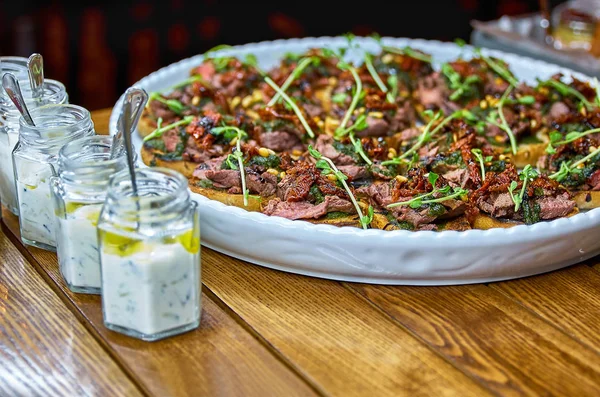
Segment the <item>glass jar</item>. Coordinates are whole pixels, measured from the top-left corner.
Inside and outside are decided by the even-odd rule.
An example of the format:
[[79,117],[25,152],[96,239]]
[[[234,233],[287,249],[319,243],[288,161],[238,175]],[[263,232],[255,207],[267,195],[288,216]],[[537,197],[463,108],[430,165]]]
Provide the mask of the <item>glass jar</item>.
[[100,276],[100,259],[97,234],[97,223],[106,195],[110,175],[128,167],[124,148],[121,144],[113,158],[110,157],[113,137],[109,136],[91,136],[69,142],[60,149],[58,157],[58,176],[52,177],[50,181],[56,217],[56,246],[61,274],[72,292],[100,294],[101,287]]
[[105,327],[130,336],[149,341],[160,339],[196,328],[200,323],[201,301],[200,238],[199,215],[196,202],[191,200],[186,177],[173,170],[158,167],[135,170],[139,197],[134,196],[128,169],[112,176],[108,193],[98,224],[101,263],[102,303]]
[[51,197],[50,178],[57,175],[58,152],[64,144],[70,141],[87,136],[94,135],[93,123],[89,111],[79,106],[63,104],[61,105],[48,105],[31,110],[30,112],[36,126],[29,126],[21,116],[20,121],[20,139],[13,153],[13,158],[19,210],[21,240],[26,244],[49,250],[55,250],[55,218],[54,209]]
[[570,0],[556,6],[552,11],[552,19],[554,47],[558,49],[571,50],[582,50],[589,51],[593,44],[595,32],[600,16],[600,0]]
[[[0,87],[0,195],[1,203],[14,214],[18,216],[18,207],[12,158],[12,153],[19,139],[19,122],[20,114],[4,90]],[[18,79],[23,96],[30,111],[37,107],[49,104],[59,104],[68,103],[68,95],[63,84],[57,81],[46,79],[44,83],[44,95],[39,99],[33,99],[29,81],[27,65],[27,58],[19,57],[0,57],[0,76],[8,72],[12,73]]]

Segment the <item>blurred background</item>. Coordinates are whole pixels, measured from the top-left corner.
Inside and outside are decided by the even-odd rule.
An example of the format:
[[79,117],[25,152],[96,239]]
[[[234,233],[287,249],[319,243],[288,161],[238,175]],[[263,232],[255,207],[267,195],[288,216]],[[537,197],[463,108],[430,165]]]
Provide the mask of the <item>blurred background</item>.
[[[336,35],[351,32],[357,35],[367,35],[376,32],[383,36],[410,37],[451,41],[459,37],[468,42],[472,31],[471,20],[490,21],[505,15],[517,15],[538,12],[542,2],[535,0],[444,0],[396,1],[336,2],[306,0],[302,1],[269,3],[207,0],[166,0],[162,1],[105,1],[99,2],[35,1],[3,1],[0,7],[0,55],[15,55],[28,56],[34,52],[40,52],[44,57],[47,77],[59,80],[66,84],[72,103],[77,103],[91,110],[112,106],[123,91],[142,77],[161,67],[186,57],[200,53],[219,44],[235,44],[294,37]],[[551,8],[561,2],[550,2]]]

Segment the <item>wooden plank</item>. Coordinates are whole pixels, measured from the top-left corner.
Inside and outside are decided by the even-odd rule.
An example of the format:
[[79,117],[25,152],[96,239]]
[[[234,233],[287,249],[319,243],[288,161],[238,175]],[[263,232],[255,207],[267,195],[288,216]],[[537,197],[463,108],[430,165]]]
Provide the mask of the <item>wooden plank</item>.
[[458,368],[476,378],[496,392],[503,395],[600,395],[600,355],[565,334],[550,324],[500,293],[484,285],[441,287],[395,287],[352,284],[348,285],[375,304],[449,360]]
[[577,265],[564,270],[528,278],[492,284],[489,287],[502,292],[564,331],[566,333],[586,344],[591,348],[600,351],[600,274],[587,265]]
[[346,396],[357,395],[487,395],[485,390],[394,323],[390,319],[359,296],[343,287],[340,283],[279,272],[242,262],[203,248],[203,278],[205,285],[281,354],[283,358],[327,393]]
[[133,382],[103,349],[11,243],[1,230],[0,232],[0,395],[6,396],[61,395],[118,395],[137,396],[142,394]]
[[[299,396],[316,395],[314,390],[275,356],[249,332],[229,316],[206,295],[202,296],[202,315],[200,328],[188,333],[156,342],[144,342],[106,329],[103,324],[100,297],[96,295],[76,294],[70,292],[62,279],[54,253],[31,247],[22,247],[32,263],[60,290],[71,305],[85,320],[95,334],[115,356],[141,386],[150,393],[158,396],[219,395],[232,395],[257,396],[272,395]],[[16,218],[4,210],[4,221],[12,233],[18,236],[18,224]]]

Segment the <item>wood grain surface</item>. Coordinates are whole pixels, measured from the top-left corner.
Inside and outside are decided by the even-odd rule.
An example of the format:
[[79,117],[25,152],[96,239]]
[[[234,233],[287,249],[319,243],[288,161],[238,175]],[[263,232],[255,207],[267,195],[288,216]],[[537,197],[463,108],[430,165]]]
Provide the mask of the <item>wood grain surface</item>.
[[600,395],[600,355],[497,291],[484,285],[441,287],[390,287],[359,284],[350,286],[378,306],[430,346],[441,353],[457,367],[476,378],[495,391],[504,395],[595,395]]
[[103,349],[42,279],[2,232],[0,232],[0,396],[67,396],[84,395],[137,396],[142,394],[133,382]]
[[[314,395],[315,391],[275,356],[253,336],[203,293],[201,327],[188,333],[156,342],[145,342],[116,333],[104,327],[100,297],[96,295],[76,294],[69,291],[60,274],[55,253],[32,247],[24,247],[24,254],[46,277],[48,282],[60,291],[69,305],[82,317],[92,331],[103,343],[106,348],[117,357],[122,365],[147,393],[158,396],[194,396],[198,395],[239,396],[254,396],[275,395],[298,396]],[[5,210],[3,214],[5,225],[18,237],[18,219]]]

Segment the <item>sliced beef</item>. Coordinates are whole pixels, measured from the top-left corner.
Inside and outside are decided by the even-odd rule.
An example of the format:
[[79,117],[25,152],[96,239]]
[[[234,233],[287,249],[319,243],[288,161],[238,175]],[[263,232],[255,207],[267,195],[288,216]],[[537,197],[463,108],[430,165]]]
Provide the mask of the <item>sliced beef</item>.
[[512,199],[508,193],[493,192],[487,197],[479,197],[476,204],[481,210],[489,214],[494,217],[502,218],[507,217],[514,215],[514,209],[515,205]]
[[409,141],[421,135],[421,131],[417,128],[409,128],[404,130],[399,133],[398,137],[400,141]]
[[442,202],[441,204],[445,207],[447,212],[439,217],[441,219],[449,219],[457,217],[465,213],[467,209],[468,205],[467,203],[460,200],[451,199]]
[[591,190],[596,191],[600,191],[600,170],[596,170],[589,178],[591,186]]
[[555,120],[567,115],[571,112],[568,106],[563,102],[559,101],[551,105],[550,109],[548,114],[550,118]]
[[357,137],[379,137],[386,136],[390,130],[390,124],[386,120],[382,118],[378,118],[370,116],[367,116],[366,120],[367,124],[367,128],[356,133]]
[[302,105],[307,114],[312,118],[317,117],[321,117],[324,113],[324,111],[322,107],[314,104],[307,103]]
[[175,121],[177,115],[172,111],[165,107],[167,106],[158,101],[154,100],[149,103],[152,114],[157,118],[163,118],[163,125],[168,125]]
[[394,115],[389,121],[389,133],[395,133],[406,129],[410,127],[414,124],[416,120],[416,116],[414,108],[410,101],[406,101],[398,107],[398,109]]
[[306,201],[292,202],[281,201],[279,198],[271,199],[263,211],[266,215],[278,216],[293,220],[302,219],[317,219],[325,215],[330,212],[338,212],[355,213],[355,209],[351,202],[340,198],[336,196],[326,196],[322,203],[315,205]]
[[347,176],[351,181],[356,180],[363,179],[369,177],[370,175],[366,167],[362,166],[352,165],[347,165],[343,166],[338,166],[338,169]]
[[427,208],[420,210],[413,209],[408,206],[399,206],[401,207],[396,207],[391,211],[397,220],[407,222],[411,224],[417,228],[422,225],[429,224],[435,221],[436,217],[429,215],[429,208]]
[[571,200],[568,193],[563,194],[555,197],[545,197],[536,201],[540,207],[540,218],[545,220],[552,219],[565,216],[569,214],[574,208],[576,204],[573,200]]
[[290,132],[286,131],[275,131],[271,132],[264,132],[259,135],[260,144],[265,147],[277,152],[288,151],[296,149],[300,150],[304,150],[304,146],[298,136]]
[[176,151],[177,147],[178,144],[181,143],[181,139],[177,129],[171,129],[171,130],[164,132],[162,136],[162,139],[165,145],[165,148],[167,152],[172,152]]
[[442,108],[444,105],[449,94],[449,91],[443,76],[439,72],[435,72],[418,80],[417,84],[416,95],[419,102],[426,108]]
[[248,170],[246,177],[246,181],[248,189],[251,193],[254,193],[264,197],[271,196],[275,194],[277,187],[277,176],[274,175],[267,172],[263,172],[262,174],[253,173]]
[[354,159],[350,156],[337,151],[333,145],[334,140],[331,136],[323,134],[324,135],[319,135],[315,144],[315,148],[324,156],[332,160],[335,164],[339,166],[346,165],[352,165],[355,163]]
[[394,202],[392,196],[392,191],[391,187],[389,183],[375,183],[368,186],[357,189],[357,193],[365,195],[369,198],[372,203],[378,206],[383,207]]
[[450,185],[455,186],[459,186],[463,188],[466,186],[470,178],[470,174],[468,169],[464,168],[457,168],[444,173],[442,176],[448,181]]
[[213,186],[217,188],[228,189],[234,187],[241,188],[241,183],[240,172],[237,170],[221,169],[216,170],[207,170],[205,174],[206,178],[211,180],[213,182]]
[[215,171],[220,169],[222,164],[226,157],[225,155],[220,157],[211,159],[198,165],[194,171],[193,174],[194,177],[200,179],[207,179],[206,173],[209,171]]

